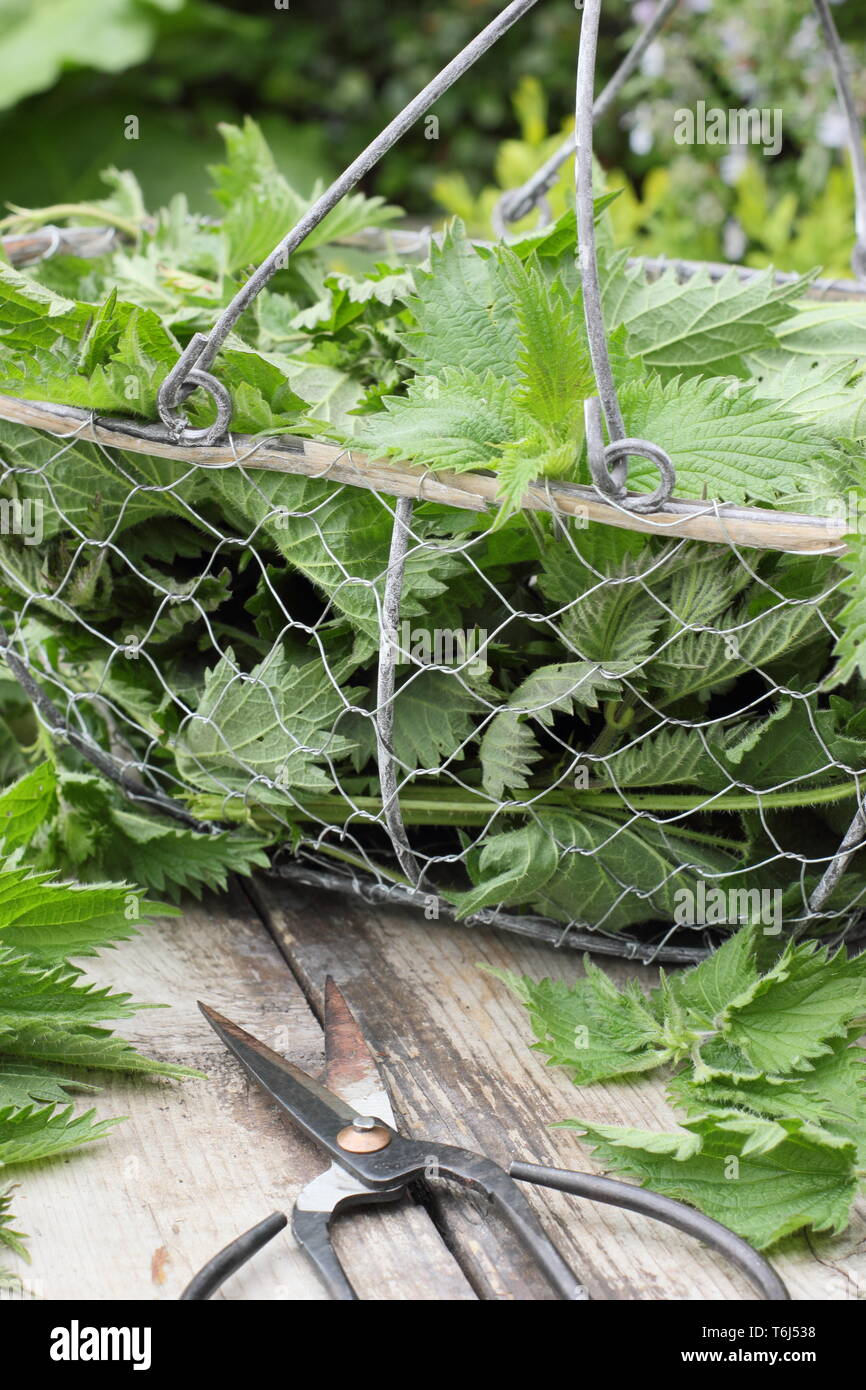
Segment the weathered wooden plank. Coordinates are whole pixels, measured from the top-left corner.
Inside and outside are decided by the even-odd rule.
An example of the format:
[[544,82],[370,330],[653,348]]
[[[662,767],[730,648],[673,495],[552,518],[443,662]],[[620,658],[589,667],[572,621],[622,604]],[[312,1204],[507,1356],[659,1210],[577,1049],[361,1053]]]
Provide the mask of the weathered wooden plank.
[[[288,1212],[297,1190],[324,1167],[322,1156],[242,1073],[196,1009],[197,997],[209,1001],[309,1070],[320,1071],[324,1061],[322,1032],[303,994],[249,902],[239,894],[191,907],[182,918],[152,925],[134,941],[88,964],[92,976],[132,991],[138,999],[168,1002],[170,1009],[145,1012],[121,1030],[145,1051],[207,1072],[208,1080],[171,1083],[111,1079],[95,1102],[101,1115],[129,1115],[110,1140],[62,1161],[22,1171],[16,1208],[22,1227],[31,1233],[32,1266],[27,1276],[35,1292],[48,1299],[175,1299],[196,1270],[229,1240],[276,1209]],[[376,1299],[471,1298],[475,1297],[422,1206],[358,1213],[338,1230],[337,1244],[362,1297]],[[230,1299],[323,1299],[326,1292],[286,1231],[226,1286],[221,1296]]]
[[[258,877],[255,891],[273,930],[311,997],[319,998],[325,976],[331,972],[345,990],[381,1056],[396,1108],[412,1133],[481,1150],[506,1166],[512,1157],[593,1171],[587,1151],[570,1132],[546,1128],[557,1119],[578,1115],[593,1120],[664,1129],[675,1122],[661,1083],[653,1079],[576,1090],[560,1070],[548,1068],[531,1048],[525,1012],[507,990],[475,967],[478,961],[532,975],[571,978],[582,968],[568,953],[489,930],[428,921],[404,909],[370,909],[357,900],[287,886]],[[721,1259],[685,1236],[632,1214],[533,1188],[526,1194],[593,1297],[621,1299],[737,1299],[751,1296],[750,1286]],[[485,1297],[550,1297],[516,1248],[464,1199],[437,1201],[438,1218],[474,1284]],[[866,1291],[866,1224],[862,1211],[843,1240],[792,1241],[774,1258],[794,1297],[825,1299],[858,1297]],[[631,977],[654,983],[655,973],[641,966],[605,962],[604,968],[621,980]]]
[[[188,446],[173,442],[164,427],[127,420],[95,417],[92,411],[0,395],[0,417],[66,438],[70,436],[133,453],[149,453],[199,467],[262,469],[317,478],[363,488],[385,496],[408,497],[474,511],[494,509],[500,505],[499,480],[494,474],[433,472],[427,467],[394,460],[378,460],[331,443],[287,435],[276,440],[233,434],[230,443]],[[672,499],[661,512],[637,513],[603,500],[592,486],[546,480],[527,487],[521,501],[521,508],[576,518],[581,525],[593,522],[647,534],[794,553],[844,554],[847,523],[841,518],[733,506],[726,503]]]

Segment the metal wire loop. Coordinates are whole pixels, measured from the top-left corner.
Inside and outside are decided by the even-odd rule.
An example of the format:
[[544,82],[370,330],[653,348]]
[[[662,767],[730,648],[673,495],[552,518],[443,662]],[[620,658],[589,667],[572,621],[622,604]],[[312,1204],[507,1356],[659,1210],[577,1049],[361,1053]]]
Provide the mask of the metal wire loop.
[[[594,484],[603,495],[627,510],[641,513],[661,510],[672,495],[676,482],[676,472],[670,456],[659,446],[647,440],[631,437],[616,440],[605,446],[603,442],[601,406],[597,396],[585,401],[585,416],[587,451],[590,473]],[[653,493],[631,496],[627,492],[628,457],[633,454],[648,459],[658,467],[662,480]]]
[[[224,435],[231,420],[233,409],[231,396],[227,388],[209,372],[193,367],[187,371],[179,388],[170,397],[161,389],[158,399],[158,408],[161,419],[177,443],[187,445],[214,443]],[[213,398],[217,412],[216,419],[208,426],[201,428],[190,428],[187,417],[178,410],[179,400],[199,388],[204,390]]]
[[[588,457],[593,479],[602,494],[632,512],[655,511],[669,499],[677,480],[671,458],[661,447],[647,441],[627,438],[612,367],[603,308],[597,256],[592,177],[593,133],[593,99],[598,31],[603,0],[586,0],[581,25],[576,91],[575,137],[576,141],[575,182],[579,261],[588,344],[598,395],[585,402],[585,420]],[[652,495],[629,499],[626,490],[628,454],[636,453],[655,462],[661,473],[661,483]],[[602,409],[611,443],[603,447]]]
[[[237,291],[207,335],[196,334],[163,384],[158,403],[160,416],[168,428],[176,428],[175,407],[193,385],[203,385],[210,391],[212,379],[193,381],[193,367],[206,374],[235,324],[278,271],[285,268],[290,257],[325,217],[379,162],[396,143],[505,32],[536,4],[539,0],[512,0],[509,4],[399,113],[320,196]],[[214,424],[204,438],[188,431],[183,436],[186,442],[214,442],[219,437]],[[231,417],[231,402],[229,397],[229,415],[222,425],[224,431]]]
[[654,492],[645,496],[622,496],[617,499],[626,509],[636,512],[653,512],[661,509],[671,496],[676,482],[675,467],[666,451],[654,443],[638,438],[628,438],[609,443],[604,452],[604,465],[613,474],[610,464],[614,460],[620,459],[627,466],[628,455],[634,454],[648,459],[657,465],[662,479]]

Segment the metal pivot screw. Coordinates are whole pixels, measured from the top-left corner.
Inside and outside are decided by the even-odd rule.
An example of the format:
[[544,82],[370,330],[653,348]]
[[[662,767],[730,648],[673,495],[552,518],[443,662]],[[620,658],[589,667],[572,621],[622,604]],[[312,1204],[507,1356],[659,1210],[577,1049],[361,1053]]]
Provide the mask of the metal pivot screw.
[[341,1130],[337,1136],[337,1143],[345,1152],[358,1153],[372,1153],[383,1149],[391,1143],[392,1133],[373,1116],[359,1116],[348,1126]]

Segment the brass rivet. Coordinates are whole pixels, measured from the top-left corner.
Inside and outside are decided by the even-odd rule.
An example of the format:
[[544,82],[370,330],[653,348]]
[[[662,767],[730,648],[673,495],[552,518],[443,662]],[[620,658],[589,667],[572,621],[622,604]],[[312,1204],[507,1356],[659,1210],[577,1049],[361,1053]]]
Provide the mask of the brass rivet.
[[361,1127],[356,1124],[347,1126],[337,1134],[337,1143],[345,1151],[359,1154],[376,1152],[385,1148],[390,1144],[392,1137],[391,1132],[382,1125],[375,1123],[370,1127]]

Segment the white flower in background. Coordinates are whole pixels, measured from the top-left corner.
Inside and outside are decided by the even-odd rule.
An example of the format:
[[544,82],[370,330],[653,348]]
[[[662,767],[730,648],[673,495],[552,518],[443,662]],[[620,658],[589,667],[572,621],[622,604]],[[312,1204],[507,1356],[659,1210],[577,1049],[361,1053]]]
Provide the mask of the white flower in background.
[[748,239],[740,223],[735,218],[729,218],[726,222],[723,229],[723,248],[725,259],[729,261],[738,262],[742,260],[746,250]]
[[744,99],[743,104],[750,105],[760,103],[751,99],[757,96],[758,82],[754,58],[755,35],[743,17],[728,16],[720,24],[717,31],[721,46],[724,69],[733,88]]
[[629,144],[633,153],[639,156],[645,156],[652,150],[655,140],[650,108],[646,104],[642,104],[635,111],[630,124],[629,137]]
[[817,136],[821,144],[830,148],[841,148],[847,144],[848,132],[847,122],[840,108],[834,104],[825,111],[818,121],[817,128]]
[[710,11],[713,0],[688,0],[687,8],[694,13],[706,13]]
[[724,210],[718,198],[712,192],[705,192],[700,195],[695,204],[695,218],[698,224],[716,225],[720,223]]
[[790,55],[794,58],[805,58],[814,55],[816,47],[819,43],[818,20],[815,14],[805,16],[791,40],[789,46]]
[[719,26],[719,36],[721,40],[722,46],[731,57],[740,60],[748,58],[753,41],[753,37],[743,20],[736,17],[729,17]]
[[645,26],[649,23],[654,14],[657,7],[655,0],[637,0],[637,3],[633,4],[632,11],[632,19],[635,25]]
[[723,182],[729,186],[734,185],[745,169],[748,163],[748,155],[745,146],[735,146],[719,160],[719,170]]
[[660,40],[656,39],[649,45],[641,61],[641,69],[644,75],[650,78],[658,78],[664,73],[666,58],[664,46]]

